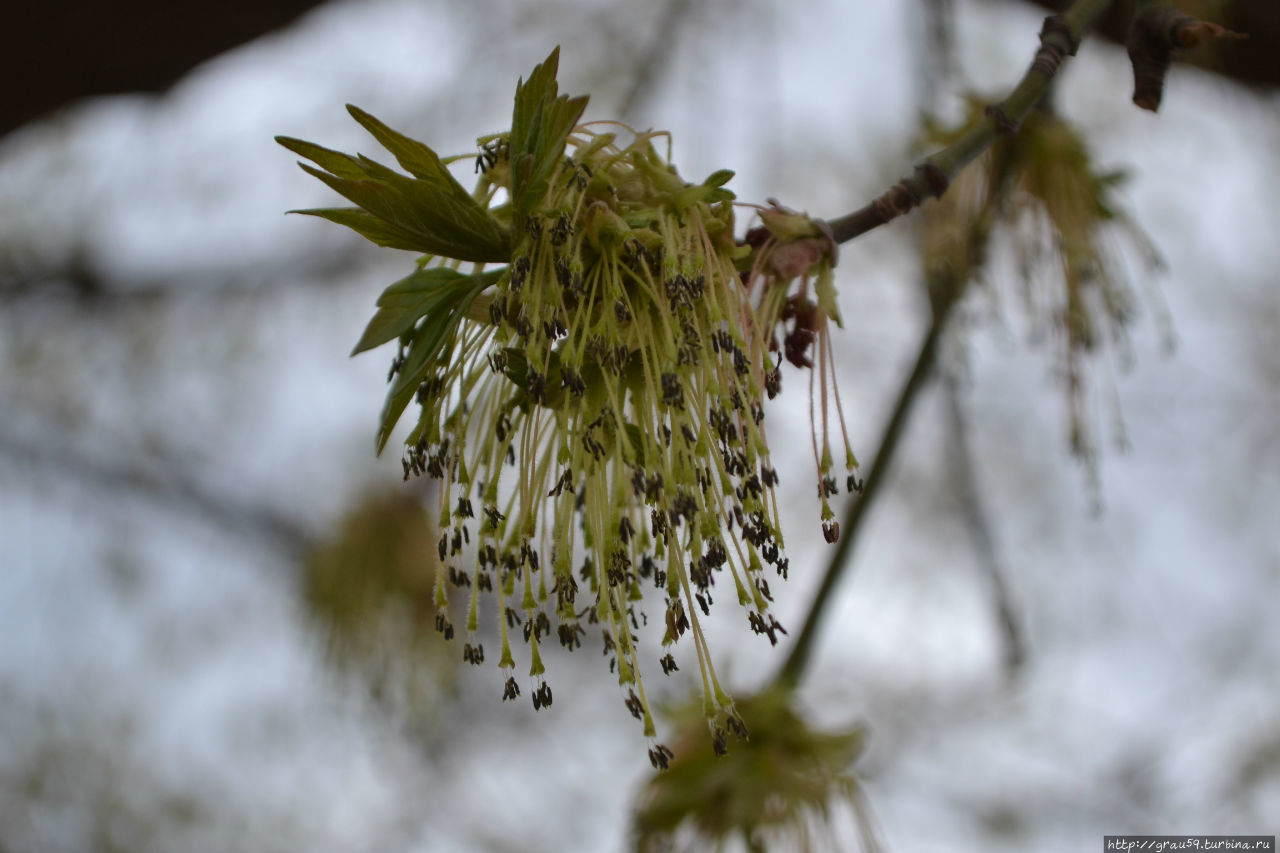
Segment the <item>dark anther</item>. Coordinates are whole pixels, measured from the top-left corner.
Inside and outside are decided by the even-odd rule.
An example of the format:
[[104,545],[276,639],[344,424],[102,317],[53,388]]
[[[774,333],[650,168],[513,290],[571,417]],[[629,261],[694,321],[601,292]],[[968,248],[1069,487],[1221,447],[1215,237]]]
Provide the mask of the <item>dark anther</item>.
[[630,711],[634,718],[638,720],[643,720],[643,706],[634,690],[629,690],[629,694],[624,704],[628,711]]
[[753,611],[749,613],[749,622],[753,631],[758,634],[763,634],[767,636],[772,646],[776,646],[778,639],[777,634],[787,635],[787,632],[779,622],[770,614],[767,623],[760,613]]
[[648,750],[649,758],[654,769],[666,771],[668,769],[670,761],[674,758],[674,754],[669,748],[661,744],[659,744]]
[[668,636],[673,640],[678,639],[691,626],[683,606],[683,602],[679,599],[669,599],[665,617],[665,622]]
[[822,526],[824,538],[827,543],[834,543],[838,540],[840,531],[840,526],[838,521],[831,520],[823,522]]
[[659,661],[664,674],[668,675],[672,672],[678,671],[678,667],[674,658],[669,652]]
[[527,370],[526,386],[526,390],[534,402],[541,404],[545,401],[546,377],[531,366]]
[[624,544],[629,542],[634,533],[634,529],[631,520],[629,516],[623,516],[619,524],[619,538]]
[[627,583],[631,560],[624,549],[616,549],[610,555],[609,565],[606,571],[606,578],[611,586],[622,586]]
[[506,682],[503,697],[503,701],[515,700],[520,694],[520,689],[514,677],[509,677]]
[[438,613],[435,620],[436,630],[442,634],[446,640],[452,640],[454,633],[453,626],[443,613]]
[[561,213],[551,231],[552,244],[555,246],[561,246],[572,236],[573,232],[572,223],[568,215]]
[[556,576],[552,591],[557,595],[557,607],[561,610],[572,610],[578,588],[577,583],[570,574]]
[[769,399],[773,399],[780,393],[781,383],[781,373],[779,368],[777,366],[765,374],[765,389]]
[[632,318],[631,312],[626,302],[621,299],[616,299],[614,305],[614,312],[618,322],[623,323],[629,322]]
[[763,578],[756,578],[756,584],[757,590],[763,595],[765,599],[771,602],[773,601],[767,581]]
[[569,650],[572,650],[581,646],[581,639],[586,633],[576,621],[571,623],[561,623],[557,629],[560,642],[563,647]]
[[661,535],[665,538],[667,527],[667,516],[655,507],[650,513],[651,527],[651,534],[655,537]]
[[725,730],[719,726],[715,726],[713,733],[712,743],[715,754],[719,757],[724,757],[727,753],[727,736]]
[[644,495],[646,487],[646,479],[644,471],[637,467],[633,472],[631,480],[632,489],[635,496],[640,497]]
[[666,405],[681,409],[683,408],[683,392],[676,373],[663,373],[661,377],[662,402]]
[[482,644],[477,643],[474,646],[468,642],[464,647],[463,657],[464,661],[473,665],[479,665],[483,664],[484,658],[484,652]]
[[567,334],[567,330],[559,318],[554,317],[550,320],[542,323],[543,336],[550,340],[557,340]]
[[572,492],[572,481],[573,475],[571,469],[566,468],[559,477],[553,489],[548,493],[548,497],[559,497],[567,486]]
[[656,471],[648,476],[646,484],[645,493],[646,501],[653,502],[657,501],[662,492],[664,484],[664,480],[660,472]]
[[445,560],[447,557],[447,534],[442,534],[438,544],[438,554],[441,561]]
[[522,256],[515,259],[511,267],[511,272],[510,291],[514,293],[518,293],[531,270],[532,266],[531,259],[527,256]]
[[696,501],[693,497],[683,490],[678,490],[672,501],[672,508],[671,513],[673,522],[677,522],[682,517],[691,522],[695,520],[698,508]]
[[864,480],[851,473],[848,476],[846,482],[846,488],[848,492],[854,492],[861,494],[864,489]]
[[569,391],[572,396],[581,398],[585,393],[586,389],[585,382],[577,372],[569,368],[565,368],[563,371],[562,385]]

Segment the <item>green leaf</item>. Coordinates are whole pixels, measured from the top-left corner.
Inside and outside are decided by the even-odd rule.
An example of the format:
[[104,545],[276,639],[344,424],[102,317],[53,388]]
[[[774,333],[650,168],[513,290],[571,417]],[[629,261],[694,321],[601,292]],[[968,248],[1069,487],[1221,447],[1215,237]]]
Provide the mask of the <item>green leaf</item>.
[[407,177],[363,155],[354,157],[289,137],[276,137],[280,144],[317,164],[321,169],[300,163],[302,168],[360,207],[366,213],[381,223],[380,228],[365,218],[345,213],[303,211],[346,225],[376,243],[472,262],[503,262],[509,259],[509,236],[505,228],[469,195],[429,147],[399,134],[357,108],[348,107],[354,117],[380,141],[414,177]]
[[276,136],[275,141],[287,149],[316,163],[328,171],[339,177],[358,180],[364,177],[365,173],[356,160],[348,155],[312,143],[286,136]]
[[[473,287],[482,282],[481,290],[495,283],[505,272],[504,268],[477,275],[469,275],[448,268],[431,267],[418,270],[388,287],[377,300],[378,310],[370,321],[351,355],[367,351],[397,338],[412,328],[423,316],[432,311],[455,313],[461,310],[456,303],[468,295]],[[471,295],[467,300],[468,304],[475,296]]]
[[642,468],[645,464],[645,443],[644,434],[638,425],[627,422],[624,426],[624,431],[628,439],[634,455],[634,465]]
[[568,136],[584,111],[588,100],[586,96],[574,98],[559,95],[555,78],[558,67],[559,50],[557,46],[544,62],[534,68],[527,81],[521,80],[517,85],[509,145],[510,153],[513,221],[519,223],[542,202],[548,191],[551,176],[562,159]]
[[421,384],[436,367],[441,355],[471,303],[480,292],[492,282],[485,276],[465,277],[437,286],[417,306],[417,310],[424,310],[421,323],[413,329],[406,358],[391,386],[381,415],[376,444],[377,452],[381,453],[396,423]]
[[347,227],[379,246],[420,252],[424,251],[419,240],[413,232],[382,220],[359,208],[296,209],[288,212],[316,216]]

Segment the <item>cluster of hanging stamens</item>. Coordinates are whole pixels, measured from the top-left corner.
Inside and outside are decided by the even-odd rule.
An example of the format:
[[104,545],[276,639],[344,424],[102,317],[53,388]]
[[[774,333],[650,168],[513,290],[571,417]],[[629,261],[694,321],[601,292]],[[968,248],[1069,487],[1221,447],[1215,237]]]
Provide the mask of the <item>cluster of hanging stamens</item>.
[[[425,473],[441,481],[437,629],[453,636],[449,588],[466,589],[464,659],[483,663],[478,601],[482,591],[497,597],[505,700],[520,696],[510,636],[516,630],[529,646],[534,708],[551,705],[540,646],[552,633],[567,650],[577,648],[596,629],[631,711],[651,737],[656,729],[640,675],[640,634],[649,621],[641,605],[647,583],[666,597],[658,662],[666,675],[679,669],[672,646],[691,635],[708,719],[717,745],[746,730],[716,676],[699,616],[708,616],[719,578],[747,611],[750,628],[774,644],[785,631],[770,612],[766,564],[785,579],[788,571],[774,490],[779,481],[765,440],[763,399],[780,391],[780,357],[821,374],[822,454],[818,456],[824,534],[830,542],[838,535],[826,498],[835,491],[825,424],[831,355],[826,314],[810,292],[810,277],[829,286],[834,246],[800,269],[797,251],[812,252],[809,242],[772,234],[758,246],[734,240],[732,194],[721,187],[730,173],[718,173],[699,186],[686,184],[652,146],[659,133],[635,133],[626,147],[593,124],[576,126],[540,208],[514,227],[514,258],[496,284],[478,297],[416,395],[422,417],[406,443],[405,475]],[[504,138],[480,140],[478,200],[496,213],[511,177]],[[650,758],[664,764],[670,751],[655,747]]]

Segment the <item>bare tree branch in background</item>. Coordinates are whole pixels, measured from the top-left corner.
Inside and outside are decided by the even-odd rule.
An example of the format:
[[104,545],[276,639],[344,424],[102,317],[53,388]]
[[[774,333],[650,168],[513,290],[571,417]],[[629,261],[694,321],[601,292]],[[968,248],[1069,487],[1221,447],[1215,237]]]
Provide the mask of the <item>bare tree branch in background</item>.
[[955,486],[959,493],[962,515],[979,563],[988,579],[998,627],[1003,642],[1002,659],[1006,675],[1013,676],[1022,668],[1027,656],[1026,641],[1005,577],[1004,567],[999,557],[977,480],[972,458],[969,426],[960,398],[959,382],[955,369],[940,370],[948,412],[948,435],[954,448]]
[[691,8],[690,0],[669,0],[661,20],[644,52],[637,61],[630,85],[618,104],[617,113],[624,120],[629,118],[636,106],[648,96],[657,81],[659,73],[669,60],[677,43],[681,26]]
[[138,463],[111,461],[64,448],[55,450],[46,443],[37,443],[0,433],[0,457],[30,470],[31,474],[61,479],[111,495],[114,502],[123,494],[177,509],[212,526],[226,531],[239,538],[259,541],[276,552],[298,559],[316,545],[317,536],[295,519],[271,507],[250,505],[240,499],[217,494],[197,482],[176,477],[171,465],[152,470]]

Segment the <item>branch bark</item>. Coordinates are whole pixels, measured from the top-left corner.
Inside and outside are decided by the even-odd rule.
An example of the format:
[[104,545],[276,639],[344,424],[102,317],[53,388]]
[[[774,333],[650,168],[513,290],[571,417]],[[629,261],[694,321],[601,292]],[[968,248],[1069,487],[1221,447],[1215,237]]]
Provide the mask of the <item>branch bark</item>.
[[865,207],[828,222],[836,242],[847,242],[910,211],[927,199],[940,197],[958,172],[988,149],[1002,135],[1011,134],[1047,92],[1065,57],[1074,54],[1082,37],[1106,10],[1113,0],[1078,0],[1065,13],[1046,18],[1040,34],[1041,45],[1028,71],[1005,100],[989,108],[987,117],[953,144],[927,157],[915,170]]

